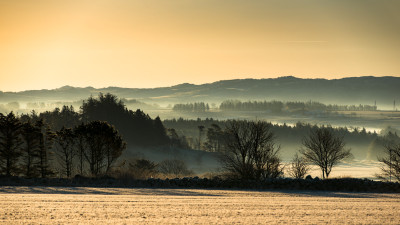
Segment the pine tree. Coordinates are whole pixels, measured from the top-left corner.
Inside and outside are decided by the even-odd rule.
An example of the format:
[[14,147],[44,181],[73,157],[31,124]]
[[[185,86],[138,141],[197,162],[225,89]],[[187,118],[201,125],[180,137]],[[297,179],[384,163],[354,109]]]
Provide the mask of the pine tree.
[[11,112],[7,115],[0,114],[0,168],[1,172],[8,176],[14,175],[18,175],[19,171],[18,170],[18,161],[22,153],[21,149],[23,142],[21,138],[21,130],[22,125],[18,118],[13,114],[15,113]]
[[39,143],[40,131],[33,123],[29,121],[25,123],[24,123],[22,127],[22,138],[24,142],[24,144],[22,150],[23,156],[22,154],[23,161],[21,166],[22,172],[26,177],[35,177],[39,176],[39,172],[35,166],[37,164],[39,148]]

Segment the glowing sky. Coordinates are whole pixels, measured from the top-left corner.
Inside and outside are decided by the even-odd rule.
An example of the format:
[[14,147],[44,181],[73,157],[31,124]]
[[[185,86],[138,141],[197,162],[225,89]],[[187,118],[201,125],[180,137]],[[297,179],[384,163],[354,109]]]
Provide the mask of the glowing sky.
[[56,88],[64,85],[104,87],[112,86],[131,87],[148,87],[167,86],[185,82],[202,83],[225,79],[246,78],[264,78],[284,76],[335,78],[350,76],[400,76],[400,0],[198,0],[59,0],[0,0],[0,91],[16,91],[28,89]]

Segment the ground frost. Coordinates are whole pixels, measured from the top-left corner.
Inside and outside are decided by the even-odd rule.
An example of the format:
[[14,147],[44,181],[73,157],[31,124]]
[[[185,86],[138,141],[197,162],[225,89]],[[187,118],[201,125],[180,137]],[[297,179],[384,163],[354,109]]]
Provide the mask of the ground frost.
[[38,187],[33,189],[26,187],[0,187],[0,224],[63,224],[67,223],[76,224],[80,223],[91,224],[133,224],[137,223],[154,224],[169,224],[174,223],[185,224],[267,224],[281,223],[300,224],[400,224],[400,194],[343,193],[325,192],[294,192],[260,191],[208,190],[176,189],[139,189],[117,188],[54,188]]

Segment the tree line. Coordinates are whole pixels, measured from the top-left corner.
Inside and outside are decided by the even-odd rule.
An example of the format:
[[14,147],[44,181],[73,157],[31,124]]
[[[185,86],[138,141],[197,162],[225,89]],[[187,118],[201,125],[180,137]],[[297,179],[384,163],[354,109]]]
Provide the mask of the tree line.
[[210,109],[210,107],[208,103],[200,102],[194,102],[196,103],[179,104],[175,104],[172,109],[174,110],[172,111],[183,112],[193,112],[197,113],[208,112]]
[[[229,175],[235,178],[245,180],[260,180],[279,177],[283,175],[283,166],[278,153],[280,148],[276,143],[274,134],[271,130],[270,124],[262,121],[236,121],[234,120],[229,122],[224,132],[227,134],[225,141],[226,148],[222,151],[221,158],[224,167],[229,173]],[[308,164],[316,164],[321,170],[323,178],[328,178],[332,168],[343,160],[351,156],[350,149],[345,148],[345,144],[343,137],[335,136],[330,129],[324,128],[319,128],[303,139],[302,144],[303,146],[300,151],[302,157],[295,156],[289,169],[291,175],[297,178],[304,178],[308,170]]]
[[[186,139],[186,142],[191,148],[209,151],[218,151],[224,146],[221,146],[223,136],[222,132],[227,125],[229,121],[225,120],[219,120],[211,118],[201,119],[199,118],[195,120],[179,118],[177,119],[172,119],[164,120],[163,123],[169,130],[172,130]],[[282,141],[286,143],[299,142],[303,137],[303,136],[311,131],[318,129],[318,126],[300,122],[298,122],[291,126],[284,124],[270,124],[271,130]],[[364,128],[359,129],[357,128],[353,128],[341,127],[335,128],[327,126],[335,135],[344,136],[347,142],[366,143],[370,143],[375,141],[380,143],[383,141],[378,138],[378,133],[368,131]]]
[[[377,106],[358,104],[360,105],[348,105],[326,104],[314,101],[301,102],[297,101],[290,101],[286,102],[278,101],[247,101],[243,102],[238,100],[227,100],[222,102],[219,106],[219,111],[263,111],[272,113],[293,112],[308,112],[317,111],[321,112],[342,111],[377,111]],[[208,103],[200,102],[195,103],[177,104],[173,106],[173,111],[184,112],[207,112],[210,108]]]
[[62,127],[71,128],[82,123],[87,123],[93,121],[106,121],[114,126],[121,134],[126,142],[131,146],[147,147],[169,145],[170,143],[170,139],[162,122],[159,117],[152,119],[149,115],[138,109],[134,111],[127,108],[122,100],[118,99],[118,97],[109,93],[105,94],[100,93],[97,98],[92,96],[85,100],[80,107],[79,111],[75,111],[74,107],[70,106],[64,106],[61,108],[56,108],[52,111],[41,112],[38,116],[34,111],[30,114],[24,114],[20,117],[25,121],[30,119],[35,120],[42,119],[49,125],[52,130],[60,130]]
[[[276,178],[283,175],[284,166],[282,164],[279,155],[280,146],[276,143],[275,136],[271,129],[271,124],[261,121],[239,121],[233,120],[229,121],[225,129],[221,131],[224,136],[224,146],[220,155],[224,167],[228,172],[228,176],[238,179],[247,180],[262,180],[270,178]],[[312,131],[302,139],[300,148],[293,158],[287,169],[289,175],[297,179],[304,178],[310,169],[309,165],[315,165],[320,168],[323,179],[328,178],[334,167],[344,160],[352,157],[351,149],[346,147],[344,136],[340,136],[336,134],[328,127],[319,127]],[[378,159],[382,164],[381,173],[376,175],[379,179],[390,181],[395,180],[400,181],[400,139],[396,133],[389,132],[384,138],[383,136],[385,151]]]
[[126,144],[116,129],[108,123],[103,121],[93,121],[68,128],[63,127],[57,131],[52,131],[42,118],[35,121],[29,120],[23,122],[23,119],[11,112],[6,115],[0,114],[0,173],[7,176],[41,177],[44,178],[55,175],[69,177],[74,173],[96,175],[108,172],[126,147]]
[[242,102],[238,100],[228,100],[221,103],[219,107],[221,111],[269,111],[275,113],[283,112],[284,111],[288,112],[299,111],[376,111],[378,106],[364,105],[361,104],[357,105],[345,105],[329,104],[327,105],[319,102],[311,101],[304,102],[292,101],[285,102],[277,101],[252,101]]
[[[193,148],[217,152],[221,162],[228,176],[236,179],[251,180],[258,180],[281,177],[283,173],[283,167],[279,154],[280,147],[276,141],[276,135],[290,135],[297,132],[310,135],[303,137],[301,141],[302,147],[295,156],[289,169],[289,173],[296,178],[303,178],[308,170],[308,165],[313,164],[321,168],[322,178],[328,178],[334,166],[343,160],[351,156],[350,149],[346,148],[344,140],[345,135],[366,138],[377,137],[376,133],[365,132],[366,129],[350,131],[345,128],[320,127],[299,123],[292,127],[284,125],[275,125],[262,121],[239,121],[235,120],[219,121],[211,119],[201,120],[186,120],[180,119],[161,122],[159,117],[153,120],[146,114],[140,110],[132,111],[127,109],[122,101],[112,94],[100,95],[96,98],[91,97],[84,101],[78,113],[72,106],[45,112],[38,115],[34,112],[18,116],[11,112],[5,115],[0,114],[0,173],[7,176],[44,177],[57,175],[69,177],[75,174],[89,174],[95,176],[109,172],[127,146],[126,139],[136,146],[155,146],[166,145],[179,148]],[[382,177],[396,178],[399,173],[398,164],[399,160],[399,138],[396,133],[388,133],[394,141],[387,145],[387,154],[379,159],[385,166]],[[173,125],[191,126],[196,133],[192,136],[193,143],[189,142],[183,135],[178,135],[178,127]],[[169,128],[165,129],[164,124]]]
[[16,115],[12,112],[5,115],[0,113],[0,174],[11,176],[21,175],[27,177],[44,177],[57,175],[69,177],[75,174],[99,175],[109,172],[126,147],[128,142],[132,146],[148,147],[165,145],[186,146],[179,136],[170,137],[159,116],[154,119],[140,110],[133,111],[126,108],[123,102],[113,95],[100,93],[98,98],[90,97],[84,101],[78,113],[71,105],[38,114],[34,111],[29,114]]
[[231,177],[242,179],[252,179],[256,180],[283,176],[283,167],[279,153],[280,148],[276,140],[277,135],[287,136],[301,136],[300,141],[302,146],[294,156],[290,164],[286,169],[290,176],[297,178],[303,178],[308,172],[311,164],[318,166],[321,170],[322,178],[328,178],[334,166],[343,160],[351,156],[350,149],[345,146],[345,137],[355,140],[364,139],[385,147],[385,151],[377,159],[383,163],[382,174],[375,174],[379,178],[385,180],[396,179],[400,182],[400,138],[397,134],[390,131],[384,136],[379,136],[375,133],[368,132],[364,129],[359,129],[350,130],[343,127],[337,128],[298,123],[293,127],[285,125],[276,125],[262,121],[238,121],[234,120],[222,121],[210,119],[202,120],[184,120],[183,118],[163,121],[167,126],[174,127],[184,133],[191,129],[193,133],[193,138],[188,138],[195,141],[190,145],[194,148],[220,153],[222,164]]

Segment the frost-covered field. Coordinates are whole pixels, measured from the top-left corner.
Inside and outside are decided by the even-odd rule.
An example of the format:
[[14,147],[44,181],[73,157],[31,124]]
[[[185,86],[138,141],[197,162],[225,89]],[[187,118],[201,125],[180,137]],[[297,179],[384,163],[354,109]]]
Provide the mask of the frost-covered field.
[[0,224],[63,224],[67,223],[78,224],[134,224],[138,223],[149,224],[167,224],[171,223],[188,224],[239,224],[264,224],[268,223],[303,224],[400,224],[400,194],[343,193],[325,192],[291,192],[212,190],[174,189],[137,189],[115,188],[75,188],[33,187],[0,187]]

